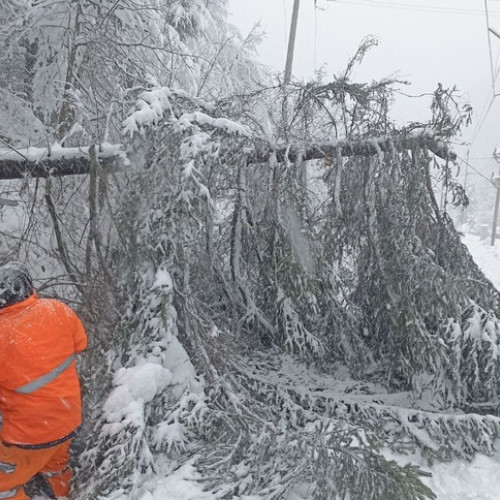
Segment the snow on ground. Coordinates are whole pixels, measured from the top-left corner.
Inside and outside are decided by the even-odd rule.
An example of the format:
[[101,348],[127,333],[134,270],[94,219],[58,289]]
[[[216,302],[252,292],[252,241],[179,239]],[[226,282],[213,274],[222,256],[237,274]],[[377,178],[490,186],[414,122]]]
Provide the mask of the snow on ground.
[[[147,500],[216,500],[216,497],[210,492],[203,491],[203,484],[199,475],[191,463],[187,463],[167,476],[162,478],[160,473],[149,485],[141,488],[142,491],[132,495],[118,491],[105,499],[106,500]],[[47,497],[39,495],[31,498],[33,500],[49,500]]]
[[437,464],[430,471],[434,476],[424,481],[436,494],[438,500],[499,500],[500,496],[500,457],[487,457],[479,454],[471,463],[466,463],[458,461],[454,461],[448,464]]
[[[436,495],[437,500],[500,500],[500,453],[495,457],[489,457],[479,454],[471,463],[455,460],[449,463],[439,463],[430,468],[423,466],[421,457],[412,456],[410,462],[421,467],[424,472],[432,473],[432,477],[425,477],[421,479]],[[402,465],[407,464],[410,457],[393,453],[386,449],[382,452],[387,459],[394,460]]]
[[[215,500],[216,498],[212,493],[203,491],[203,484],[199,475],[191,463],[187,463],[166,477],[162,478],[158,477],[156,482],[146,487],[144,492],[135,496],[136,500]],[[118,494],[118,496],[111,496],[106,500],[130,500],[130,494],[122,495]]]
[[186,464],[170,476],[160,480],[152,493],[146,494],[140,500],[208,500],[212,499],[215,500],[215,496],[209,492],[202,491],[202,484],[199,477],[192,465]]
[[484,273],[490,280],[497,289],[500,289],[500,241],[497,241],[496,246],[491,246],[489,238],[486,240],[480,240],[479,236],[466,233],[462,239],[463,243],[467,246],[475,261]]

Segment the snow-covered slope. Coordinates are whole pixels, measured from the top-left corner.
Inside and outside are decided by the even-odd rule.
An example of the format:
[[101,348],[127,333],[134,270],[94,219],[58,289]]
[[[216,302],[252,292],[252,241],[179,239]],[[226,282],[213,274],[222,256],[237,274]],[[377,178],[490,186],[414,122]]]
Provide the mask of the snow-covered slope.
[[470,234],[465,234],[463,238],[463,242],[467,246],[475,261],[484,273],[490,280],[497,289],[500,289],[500,242],[497,242],[496,246],[491,246],[489,243],[489,239],[481,241],[478,236]]

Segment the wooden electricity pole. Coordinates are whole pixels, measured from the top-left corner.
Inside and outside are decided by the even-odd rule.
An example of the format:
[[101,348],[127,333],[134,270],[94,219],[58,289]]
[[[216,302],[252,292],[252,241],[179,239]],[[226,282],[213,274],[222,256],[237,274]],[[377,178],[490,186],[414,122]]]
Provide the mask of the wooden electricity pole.
[[300,4],[300,0],[294,0],[293,10],[290,30],[286,63],[285,70],[284,83],[287,84],[289,83],[291,76],[292,67],[296,34],[297,27],[298,21],[298,16]]
[[493,178],[493,181],[496,187],[496,197],[494,211],[492,230],[491,239],[491,246],[495,246],[496,240],[497,228],[499,211],[500,201],[500,174]]
[[[492,229],[491,236],[491,246],[495,246],[496,240],[497,228],[499,212],[500,204],[500,170],[497,175],[492,178],[493,183],[496,188],[496,197],[494,209]],[[496,147],[492,155],[496,162],[500,164],[500,150]]]

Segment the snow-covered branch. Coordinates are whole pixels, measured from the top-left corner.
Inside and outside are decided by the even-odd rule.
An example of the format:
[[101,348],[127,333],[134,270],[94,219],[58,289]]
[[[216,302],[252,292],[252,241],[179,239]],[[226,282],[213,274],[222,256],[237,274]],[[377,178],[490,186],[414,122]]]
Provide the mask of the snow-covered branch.
[[448,149],[444,143],[431,131],[426,130],[415,133],[385,136],[376,138],[356,140],[337,139],[325,144],[313,144],[297,146],[284,146],[274,151],[267,147],[258,149],[248,156],[248,163],[263,163],[267,161],[271,154],[275,154],[278,162],[284,162],[286,157],[289,161],[302,160],[310,160],[328,158],[335,158],[340,151],[340,156],[362,156],[366,157],[397,150],[409,150],[415,148],[426,148],[439,158],[452,160],[456,159],[456,154]]
[[[30,148],[24,149],[0,148],[0,180],[17,179],[28,176],[33,177],[64,176],[68,175],[87,174],[90,169],[90,160],[89,147],[79,148],[66,148],[56,145],[49,148]],[[121,145],[114,145],[109,144],[100,146],[96,156],[101,167],[106,170],[117,170],[126,166],[128,161]]]
[[[254,150],[248,154],[247,163],[266,163],[271,154],[275,154],[278,162],[301,160],[309,160],[336,157],[340,151],[340,156],[370,156],[396,150],[419,148],[426,148],[439,158],[454,160],[457,155],[448,149],[441,140],[430,131],[351,141],[340,139],[324,144],[295,145],[280,148],[276,151],[267,144]],[[0,180],[23,178],[28,175],[32,177],[46,177],[50,175],[59,176],[85,174],[89,172],[90,164],[89,147],[66,148],[55,145],[49,148],[30,148],[24,149],[0,148]],[[109,170],[119,170],[129,163],[122,145],[116,144],[107,144],[100,146],[97,157],[102,168]],[[220,120],[210,120],[205,115],[198,113],[195,118],[206,117],[205,122],[213,127],[226,129],[227,133],[241,134],[243,130],[235,130],[229,126],[233,122]]]

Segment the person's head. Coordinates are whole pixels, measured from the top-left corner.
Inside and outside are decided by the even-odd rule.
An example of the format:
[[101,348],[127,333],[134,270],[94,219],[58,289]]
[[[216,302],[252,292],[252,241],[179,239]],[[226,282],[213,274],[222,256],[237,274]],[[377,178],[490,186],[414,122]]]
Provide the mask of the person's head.
[[29,297],[34,292],[32,278],[27,268],[20,262],[13,261],[1,266],[0,267],[0,309],[22,301]]

